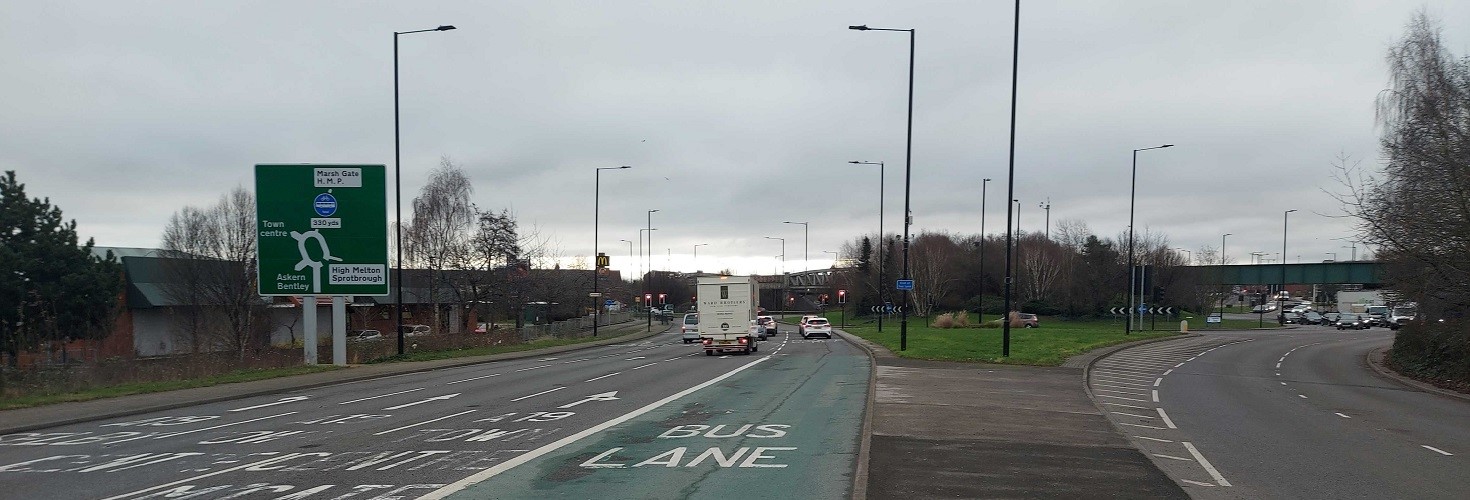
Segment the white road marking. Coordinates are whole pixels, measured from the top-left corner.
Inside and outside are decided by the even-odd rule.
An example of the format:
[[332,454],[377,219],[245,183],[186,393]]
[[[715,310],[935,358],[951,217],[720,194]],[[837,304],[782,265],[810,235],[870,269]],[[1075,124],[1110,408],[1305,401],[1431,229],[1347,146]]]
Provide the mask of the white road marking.
[[1153,384],[1154,387],[1159,387],[1162,381],[1162,378],[1156,378]]
[[1305,395],[1298,394],[1300,395],[1297,395],[1301,398],[1305,399],[1309,398]]
[[549,358],[544,358],[536,360],[539,362],[550,361],[560,359],[557,357],[547,357]]
[[590,382],[598,380],[620,374],[622,372],[614,372],[609,374],[597,377],[584,381],[584,383],[586,382]]
[[385,411],[405,408],[438,400],[446,400],[457,396],[461,393],[454,393],[450,394],[433,397],[422,400],[384,408]]
[[1158,417],[1140,415],[1134,414],[1114,411],[1110,413],[1121,415],[1124,415],[1134,417],[1150,419],[1154,419]]
[[1163,421],[1169,429],[1178,429],[1175,425],[1165,412],[1163,408],[1155,408]]
[[1335,414],[1343,418],[1352,418],[1351,416],[1344,414],[1340,412],[1336,412]]
[[1182,362],[1175,365],[1174,364],[1174,368],[1178,368],[1182,366],[1184,363]]
[[1441,454],[1447,456],[1453,456],[1453,454],[1437,448],[1431,446],[1425,445],[1420,445],[1423,447],[1430,450]]
[[1099,394],[1098,397],[1102,397],[1118,399],[1131,401],[1142,402],[1150,402],[1142,399],[1119,397],[1120,396],[1114,396],[1102,394]]
[[1190,442],[1181,442],[1186,447],[1191,454],[1211,476],[1215,480],[1218,485],[1227,487],[1232,486],[1202,455]]
[[375,396],[352,400],[344,402],[337,404],[342,405],[363,401],[385,397],[401,394],[423,390],[423,387],[414,389],[397,392]]
[[1167,430],[1163,427],[1152,426],[1148,425],[1134,424],[1123,422],[1118,422],[1119,425],[1124,425],[1136,427],[1146,428],[1160,430]]
[[261,408],[283,404],[309,399],[309,396],[294,396],[290,397],[282,398],[275,402],[240,408],[228,410],[231,412],[237,412]]
[[1194,485],[1201,486],[1210,487],[1214,487],[1217,485],[1196,481],[1185,479],[1180,479],[1180,481]]
[[720,382],[738,373],[770,358],[762,357],[712,379],[674,394],[616,418],[602,423],[515,457],[434,491],[419,498],[426,500],[440,500],[471,485],[478,483],[585,438],[630,420],[700,390]]
[[1152,394],[1151,394],[1153,402],[1158,403],[1159,401],[1159,395],[1157,390],[1151,390]]
[[1193,461],[1189,458],[1179,457],[1163,454],[1156,453],[1152,454],[1159,457],[1182,461]]
[[1097,370],[1095,372],[1096,376],[1100,376],[1124,379],[1136,379],[1136,381],[1145,381],[1154,377],[1147,375],[1141,375],[1133,373],[1127,373],[1111,371]]
[[566,388],[564,385],[563,387],[559,387],[545,391],[540,392],[517,398],[509,401],[513,402],[519,401],[533,397],[558,391]]
[[1167,370],[1161,375],[1166,376],[1172,373],[1173,369],[1168,369],[1170,370]]
[[515,370],[517,372],[532,370],[550,366],[552,365],[548,364],[546,365],[542,365],[531,367]]
[[[326,456],[331,454],[324,452],[313,452],[311,453],[290,453],[217,471],[151,487],[107,498],[103,500],[115,500],[130,497],[181,484],[192,482],[209,477],[233,472],[249,468],[260,467],[293,459],[304,456]],[[263,452],[261,454],[273,455],[279,452]]]
[[650,363],[633,368],[631,369],[634,370],[640,369],[642,368],[655,365],[659,363],[657,362],[652,362],[654,363]]
[[1280,385],[1284,386],[1288,384],[1285,382],[1280,382]]
[[1280,369],[1282,364],[1281,362],[1277,362],[1275,366],[1276,369]]
[[725,359],[730,357],[730,355],[722,355],[721,357],[720,355],[718,359]]
[[1105,382],[1109,383],[1125,385],[1142,388],[1148,386],[1136,380],[1125,381],[1121,380],[1115,380],[1110,377],[1105,378],[1102,376],[1096,376],[1094,383],[1100,383]]
[[[1108,392],[1122,394],[1136,394],[1143,391],[1143,389],[1123,387],[1117,387],[1098,384],[1094,384],[1095,387],[1112,387],[1112,389],[1094,389],[1099,392]],[[1124,389],[1127,391],[1113,390],[1115,389]]]
[[1146,410],[1148,409],[1152,409],[1152,407],[1139,406],[1117,403],[1101,402],[1100,404],[1108,405],[1125,407],[1129,408],[1142,409]]
[[498,376],[501,374],[498,373],[476,377],[471,378],[462,380],[455,381],[447,383],[446,385],[451,385],[460,383],[470,381]]
[[438,421],[474,412],[478,410],[471,409],[466,411],[445,416],[396,428],[375,433],[373,435],[381,435],[419,426]]
[[[198,429],[186,431],[182,431],[158,436],[159,438],[166,437],[173,437],[198,432],[226,427],[263,420],[285,416],[297,413],[298,412],[288,412],[286,413],[236,422]],[[116,443],[122,441],[113,441],[109,443]]]
[[639,356],[635,357],[626,359],[627,360],[635,360],[644,359],[647,357],[643,356]]
[[1170,443],[1175,442],[1167,439],[1156,438],[1147,436],[1135,435],[1133,437],[1152,441]]

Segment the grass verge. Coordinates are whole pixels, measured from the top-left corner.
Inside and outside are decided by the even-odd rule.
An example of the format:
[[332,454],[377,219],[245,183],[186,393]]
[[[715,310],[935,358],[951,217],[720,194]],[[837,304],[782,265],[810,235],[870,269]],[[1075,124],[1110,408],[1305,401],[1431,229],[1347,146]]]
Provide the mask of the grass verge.
[[[621,328],[597,337],[560,338],[539,340],[528,343],[441,350],[412,352],[375,359],[366,363],[372,364],[390,362],[403,362],[426,361],[507,353],[561,346],[578,344],[618,337],[644,331],[645,325],[641,324],[632,327]],[[661,326],[655,323],[656,331],[660,331],[666,326]]]
[[189,379],[152,382],[142,382],[121,384],[65,393],[21,396],[0,401],[0,410],[6,410],[69,402],[75,402],[139,394],[151,393],[260,380],[334,370],[341,368],[329,365],[318,365],[263,369],[245,369],[208,377]]
[[876,324],[849,325],[845,331],[882,345],[901,357],[932,360],[1049,366],[1060,365],[1070,357],[1098,348],[1126,342],[1177,335],[1177,333],[1164,331],[1145,331],[1124,335],[1121,326],[1109,320],[1090,320],[1068,321],[1043,317],[1040,328],[1012,328],[1011,333],[1011,349],[1009,358],[1002,356],[1002,330],[998,328],[935,328],[921,322],[910,321],[908,329],[908,349],[899,351],[900,335],[898,324],[886,324],[883,332],[877,332]]

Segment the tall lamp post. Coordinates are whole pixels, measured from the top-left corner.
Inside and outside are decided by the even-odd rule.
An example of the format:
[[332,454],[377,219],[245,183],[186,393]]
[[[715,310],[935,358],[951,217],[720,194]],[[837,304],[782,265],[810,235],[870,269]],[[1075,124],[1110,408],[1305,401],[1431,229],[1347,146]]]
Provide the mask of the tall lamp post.
[[986,273],[984,264],[985,248],[985,219],[986,199],[988,184],[992,179],[985,177],[982,181],[982,194],[980,236],[978,244],[979,248],[979,257],[980,281],[978,289],[982,300],[981,302],[982,306],[977,313],[977,322],[983,325],[983,299]]
[[646,318],[647,322],[646,331],[651,331],[652,301],[649,297],[650,290],[649,279],[653,275],[651,263],[651,254],[653,250],[652,241],[652,231],[655,229],[651,227],[651,215],[659,211],[659,209],[647,210],[647,227],[648,251],[647,274],[644,278],[644,294],[646,310]]
[[[1226,238],[1234,233],[1226,233],[1222,235],[1222,243],[1220,249],[1220,280],[1224,281],[1224,267],[1227,261],[1225,249]],[[1224,302],[1226,294],[1228,293],[1224,288],[1225,283],[1221,283],[1222,289],[1220,303],[1221,323],[1223,327]]]
[[707,246],[707,243],[703,243],[701,244],[697,244],[693,245],[693,258],[695,270],[696,273],[699,272],[699,268],[697,258],[697,251],[700,246]]
[[[878,263],[877,286],[878,300],[881,306],[885,304],[886,289],[883,285],[885,268],[884,261],[885,236],[883,230],[884,201],[885,167],[884,162],[848,161],[852,164],[875,165],[880,166],[880,200],[878,242]],[[879,312],[877,326],[880,333],[882,332],[884,312]]]
[[441,25],[436,28],[401,32],[394,32],[393,43],[394,91],[395,179],[395,218],[396,256],[397,266],[394,279],[396,291],[395,310],[395,321],[397,325],[397,354],[404,355],[405,345],[403,327],[403,249],[401,197],[401,166],[399,88],[398,39],[400,35],[426,32],[455,30],[453,25]]
[[1176,250],[1181,251],[1186,253],[1187,257],[1186,261],[1186,265],[1192,265],[1192,251],[1184,248],[1176,248]]
[[610,170],[631,169],[627,165],[615,167],[595,167],[594,208],[594,277],[593,284],[594,320],[592,332],[593,338],[598,335],[600,316],[603,300],[599,289],[600,275],[604,267],[601,262],[601,255],[599,251],[600,205],[600,172],[604,170]]
[[781,272],[784,273],[786,272],[785,263],[786,250],[785,249],[785,239],[775,237],[765,236],[764,239],[770,239],[777,240],[781,241]]
[[1136,287],[1134,268],[1135,264],[1134,253],[1134,211],[1136,195],[1137,152],[1172,147],[1172,143],[1163,145],[1132,150],[1132,176],[1130,192],[1130,211],[1128,227],[1128,256],[1129,284],[1128,320],[1125,324],[1125,335],[1132,331],[1134,310],[1136,306],[1134,302],[1134,291]]
[[1049,214],[1051,206],[1048,198],[1045,202],[1039,204],[1039,208],[1041,208],[1045,211],[1044,236],[1049,241]]
[[1295,209],[1284,211],[1283,218],[1283,241],[1281,263],[1281,289],[1277,291],[1278,312],[1279,322],[1284,323],[1285,318],[1284,314],[1285,312],[1282,308],[1284,299],[1283,294],[1286,284],[1286,260],[1285,258],[1287,246],[1287,226],[1289,218],[1289,214],[1298,211]]
[[[912,220],[910,204],[911,180],[912,127],[913,119],[913,94],[915,39],[915,29],[896,29],[870,28],[864,24],[856,26],[849,26],[850,30],[869,31],[889,31],[908,32],[910,36],[910,52],[907,123],[905,163],[903,259],[903,279],[910,280],[909,257],[910,236],[909,231]],[[906,350],[907,338],[907,329],[908,305],[910,301],[910,290],[904,290],[901,311],[900,338],[900,350]]]
[[804,232],[803,271],[809,270],[809,265],[807,261],[809,258],[808,254],[809,246],[809,222],[803,222],[783,221],[783,224],[799,224],[804,226]]
[[[1010,125],[1008,153],[1008,177],[1007,200],[1015,197],[1015,154],[1018,76],[1019,44],[1019,18],[1020,0],[1015,0],[1014,12],[1012,67]],[[1013,253],[1011,245],[1010,220],[1010,207],[1008,203],[1007,222],[1005,272],[1004,288],[1005,304],[1009,304],[1012,293],[1012,283],[1013,279],[1012,268]],[[1010,350],[1010,329],[1009,310],[1002,321],[1002,355],[1008,358]]]

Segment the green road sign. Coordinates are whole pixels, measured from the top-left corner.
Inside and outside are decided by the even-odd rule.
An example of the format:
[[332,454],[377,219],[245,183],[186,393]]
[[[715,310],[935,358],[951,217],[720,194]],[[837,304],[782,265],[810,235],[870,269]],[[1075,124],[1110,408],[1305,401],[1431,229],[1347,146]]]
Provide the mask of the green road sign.
[[381,165],[255,165],[257,206],[258,292],[262,296],[305,295],[357,295],[380,296],[388,294],[387,219],[385,196],[385,167]]

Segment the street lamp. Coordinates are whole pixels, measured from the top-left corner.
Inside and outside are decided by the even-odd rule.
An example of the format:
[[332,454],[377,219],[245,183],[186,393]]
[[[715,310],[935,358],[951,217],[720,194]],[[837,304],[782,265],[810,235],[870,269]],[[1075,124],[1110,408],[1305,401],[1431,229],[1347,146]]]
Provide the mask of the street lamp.
[[807,262],[808,258],[809,242],[809,222],[803,222],[783,221],[783,224],[799,224],[804,226],[804,240],[803,263],[803,271],[808,270],[809,266]]
[[647,273],[644,278],[644,292],[646,311],[646,318],[647,322],[646,331],[651,331],[652,301],[647,299],[651,290],[649,284],[650,278],[653,274],[651,264],[651,254],[653,250],[652,241],[652,231],[655,229],[651,227],[651,215],[659,211],[659,209],[647,210],[647,228],[648,250]]
[[[1226,263],[1226,255],[1225,250],[1226,238],[1234,233],[1226,233],[1222,235],[1222,243],[1220,249],[1220,280],[1224,281],[1224,267]],[[1220,302],[1221,324],[1223,326],[1224,301],[1225,299],[1226,291],[1224,291],[1224,283],[1222,283],[1222,289]]]
[[[880,166],[880,200],[878,242],[878,259],[877,290],[880,306],[886,304],[885,298],[884,275],[884,242],[885,238],[883,230],[884,201],[885,167],[884,162],[848,161],[852,164],[875,165]],[[880,312],[878,316],[877,326],[880,333],[882,332],[884,313]]]
[[695,269],[695,273],[699,272],[697,257],[697,253],[698,247],[702,246],[706,246],[709,244],[705,243],[703,244],[697,244],[693,245],[693,257]]
[[[618,241],[628,243],[629,249],[629,262],[634,262],[633,251],[633,243],[631,240],[621,239]],[[641,232],[640,234],[640,244],[641,242]]]
[[397,354],[404,355],[405,347],[402,316],[403,312],[403,252],[401,194],[401,157],[400,134],[399,90],[398,37],[403,34],[452,30],[457,28],[451,25],[442,25],[437,28],[402,32],[394,32],[393,43],[394,91],[395,179],[395,228],[397,268],[394,279],[396,291],[395,310],[395,321],[398,326],[397,345]]
[[1039,208],[1045,209],[1045,214],[1044,237],[1049,241],[1049,213],[1051,206],[1048,198],[1045,202],[1039,204]]
[[1134,302],[1135,276],[1133,269],[1135,265],[1134,253],[1134,212],[1136,193],[1137,152],[1172,147],[1172,143],[1159,146],[1132,150],[1132,176],[1130,192],[1130,211],[1128,227],[1128,251],[1129,287],[1129,310],[1128,319],[1125,323],[1125,335],[1132,331]]
[[[981,216],[979,245],[979,257],[980,279],[978,290],[983,301],[986,274],[985,273],[984,259],[985,253],[985,219],[986,199],[988,184],[993,179],[987,178],[982,179],[982,197]],[[979,307],[977,313],[977,322],[983,325],[983,307]]]
[[1186,265],[1192,265],[1192,251],[1184,248],[1176,248],[1176,250],[1184,252],[1187,254],[1187,260]]
[[836,268],[836,263],[839,258],[839,253],[835,251],[831,251],[823,250],[822,252],[827,254],[831,254],[833,261],[832,267]]
[[602,303],[601,294],[599,290],[600,275],[604,266],[600,263],[601,255],[599,249],[600,205],[600,172],[604,170],[610,170],[631,169],[627,165],[615,167],[595,167],[594,208],[594,275],[592,296],[594,300],[594,320],[592,332],[592,336],[596,337],[598,333]]
[[1298,210],[1292,209],[1284,211],[1283,218],[1283,243],[1281,255],[1281,288],[1277,294],[1279,322],[1284,322],[1285,317],[1282,308],[1284,298],[1281,293],[1285,291],[1286,281],[1286,262],[1285,258],[1287,246],[1287,226],[1289,218],[1289,214]]
[[1331,255],[1331,260],[1334,262],[1338,261],[1337,260],[1337,253],[1335,252],[1325,252],[1326,254]]
[[780,240],[782,249],[781,254],[781,271],[783,274],[786,272],[785,265],[785,258],[786,254],[785,245],[785,239],[775,237],[765,236],[766,239]]
[[[910,207],[913,106],[913,93],[915,38],[915,29],[896,29],[870,28],[864,24],[857,26],[849,26],[849,29],[863,31],[907,31],[910,35],[910,50],[906,150],[905,156],[904,221],[903,250],[903,279],[910,280],[909,261],[909,251],[910,237],[909,230],[912,220],[912,215]],[[906,350],[908,305],[910,300],[910,290],[904,290],[901,311],[900,350]]]

